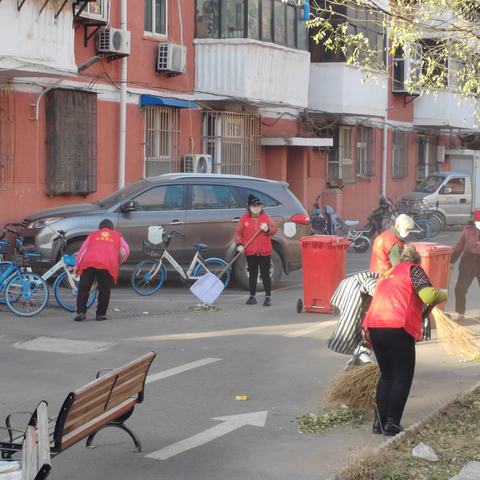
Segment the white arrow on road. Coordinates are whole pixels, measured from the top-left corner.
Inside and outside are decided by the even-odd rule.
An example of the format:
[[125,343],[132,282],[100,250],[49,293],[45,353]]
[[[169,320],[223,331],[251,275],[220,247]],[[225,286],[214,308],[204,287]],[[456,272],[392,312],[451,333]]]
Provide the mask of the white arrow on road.
[[211,419],[223,422],[196,435],[170,445],[162,449],[151,453],[144,457],[149,458],[159,460],[164,460],[204,444],[215,439],[225,435],[235,430],[247,425],[251,425],[259,427],[264,427],[266,422],[268,411],[260,411],[256,412],[213,418]]

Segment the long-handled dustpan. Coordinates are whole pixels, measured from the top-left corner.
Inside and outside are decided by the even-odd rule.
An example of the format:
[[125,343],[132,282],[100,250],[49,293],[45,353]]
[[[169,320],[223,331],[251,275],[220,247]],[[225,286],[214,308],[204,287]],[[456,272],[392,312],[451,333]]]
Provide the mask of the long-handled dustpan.
[[[204,304],[211,304],[220,296],[224,289],[224,284],[220,279],[223,275],[233,264],[242,253],[238,252],[218,275],[208,272],[200,278],[190,287],[190,291]],[[262,231],[259,228],[244,246],[245,249],[255,240]]]

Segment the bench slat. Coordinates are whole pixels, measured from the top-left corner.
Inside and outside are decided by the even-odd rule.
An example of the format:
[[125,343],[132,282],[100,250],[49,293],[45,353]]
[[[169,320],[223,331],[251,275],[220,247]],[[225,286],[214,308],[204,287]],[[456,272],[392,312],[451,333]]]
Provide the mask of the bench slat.
[[115,386],[110,397],[107,408],[108,409],[112,408],[127,398],[138,395],[142,388],[145,376],[146,375],[142,375],[118,386],[119,387]]
[[109,375],[107,376],[101,377],[88,385],[88,388],[84,387],[74,392],[75,396],[75,403],[84,401],[101,394],[105,392],[109,392],[114,384],[116,379],[116,375]]

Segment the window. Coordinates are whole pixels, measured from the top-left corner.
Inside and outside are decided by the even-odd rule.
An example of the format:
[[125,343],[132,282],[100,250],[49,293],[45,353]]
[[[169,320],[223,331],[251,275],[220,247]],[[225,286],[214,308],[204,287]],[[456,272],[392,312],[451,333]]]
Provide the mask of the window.
[[421,181],[437,170],[437,151],[436,138],[424,135],[417,135],[417,180]]
[[191,199],[192,207],[191,205],[192,210],[217,209],[224,209],[239,208],[239,205],[228,186],[220,185],[192,185],[191,191],[192,201]]
[[361,126],[357,128],[357,157],[356,161],[357,169],[357,176],[364,178],[373,177],[375,174],[375,129]]
[[[100,24],[107,23],[108,19],[109,0],[96,0],[88,2],[86,6],[82,11],[80,15],[79,21],[83,21],[80,19],[87,19],[87,23]],[[75,12],[79,11],[80,5],[75,4],[74,7]]]
[[198,38],[246,38],[259,39],[266,42],[273,42],[294,48],[307,49],[307,30],[303,16],[304,6],[297,0],[196,0],[196,34]]
[[465,193],[465,178],[452,178],[442,189],[440,193],[442,194],[457,195],[464,195]]
[[258,176],[260,167],[260,121],[259,116],[255,115],[227,112],[208,111],[203,113],[203,152],[211,155],[215,164],[220,166],[221,173],[228,174],[236,174]]
[[48,195],[74,194],[85,195],[96,191],[97,129],[97,97],[95,93],[83,91],[64,89],[52,89],[46,95],[47,145],[46,190]]
[[14,168],[15,154],[14,156],[15,136],[14,101],[15,100],[14,91],[12,88],[0,86],[0,189],[6,189],[13,182],[14,176]]
[[353,172],[353,161],[352,138],[353,128],[349,127],[339,127],[336,137],[336,145],[329,153],[327,170],[328,178],[328,182],[333,185],[345,182],[346,183],[354,181]]
[[145,114],[146,127],[145,136],[145,176],[147,177],[179,171],[180,167],[179,151],[180,135],[180,110],[177,108],[165,107],[146,107]]
[[393,146],[392,169],[392,177],[402,179],[400,178],[405,178],[408,174],[407,152],[408,138],[408,134],[404,132],[394,131],[393,134]]
[[167,34],[167,0],[144,0],[144,29],[146,32],[150,32],[154,34],[165,35]]
[[281,205],[277,200],[266,194],[253,189],[238,187],[237,186],[236,190],[240,196],[243,208],[247,206],[248,196],[251,194],[255,195],[265,207],[275,207]]
[[165,211],[180,210],[184,209],[183,205],[184,205],[183,199],[184,187],[181,185],[170,185],[166,186],[161,186],[153,188],[141,194],[133,200],[137,211]]

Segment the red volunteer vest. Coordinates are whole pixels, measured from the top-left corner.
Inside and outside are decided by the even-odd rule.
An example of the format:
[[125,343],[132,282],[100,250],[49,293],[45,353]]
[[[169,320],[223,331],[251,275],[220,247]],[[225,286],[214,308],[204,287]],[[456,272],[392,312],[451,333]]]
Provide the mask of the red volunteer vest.
[[[243,225],[242,239],[241,243],[244,245],[251,239],[262,223],[269,224],[269,216],[263,211],[258,217],[254,217],[247,213],[240,218],[240,221]],[[255,240],[246,248],[245,253],[247,255],[254,255],[267,256],[272,254],[272,243],[269,235],[263,232],[261,232]]]
[[410,270],[416,264],[408,263],[398,263],[387,276],[378,281],[377,287],[368,311],[362,325],[366,328],[402,328],[413,337],[417,340],[421,340],[421,327],[423,308],[423,303],[418,296],[413,286],[410,275]]
[[381,275],[385,274],[392,266],[389,258],[389,254],[395,244],[399,244],[403,249],[405,243],[396,236],[391,230],[387,230],[376,237],[373,244],[372,251],[371,261],[369,270],[378,274]]
[[119,257],[121,241],[121,236],[119,232],[105,228],[88,234],[89,241],[87,249],[80,262],[79,267],[80,274],[88,268],[92,267],[98,269],[103,269],[108,271],[116,284],[117,280],[120,260]]

